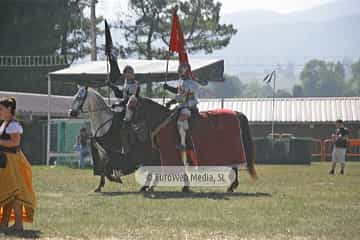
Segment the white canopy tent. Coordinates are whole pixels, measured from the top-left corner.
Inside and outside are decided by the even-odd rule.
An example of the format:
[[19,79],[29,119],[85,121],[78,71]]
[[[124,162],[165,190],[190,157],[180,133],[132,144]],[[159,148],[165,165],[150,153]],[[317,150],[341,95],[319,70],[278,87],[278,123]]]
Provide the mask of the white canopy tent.
[[[108,70],[106,61],[94,61],[78,64],[76,64],[64,69],[49,73],[50,81],[55,81],[64,83],[67,82],[78,82],[76,83],[84,82],[93,86],[103,86],[107,77]],[[136,78],[140,83],[153,82],[164,82],[166,75],[166,68],[167,60],[141,60],[128,59],[124,60],[118,60],[118,64],[121,71],[127,64],[133,67],[135,71]],[[196,77],[201,80],[214,81],[223,81],[224,67],[224,60],[213,60],[195,59],[189,62]],[[167,77],[168,80],[175,80],[178,78],[177,73],[177,69],[179,64],[178,60],[170,60],[169,63]]]

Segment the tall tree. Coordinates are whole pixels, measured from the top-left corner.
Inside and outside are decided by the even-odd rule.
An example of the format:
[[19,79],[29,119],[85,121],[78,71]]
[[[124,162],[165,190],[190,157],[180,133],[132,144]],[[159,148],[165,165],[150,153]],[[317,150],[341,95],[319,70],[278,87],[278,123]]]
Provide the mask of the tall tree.
[[90,9],[91,15],[90,13],[91,31],[91,59],[92,61],[96,61],[97,59],[97,47],[96,40],[97,36],[96,31],[97,31],[96,24],[97,23],[96,18],[96,6],[97,0],[90,0]]
[[281,98],[288,98],[292,97],[292,95],[288,90],[282,89],[278,89],[276,92],[276,97]]
[[[89,6],[89,0],[54,0],[50,1],[36,0],[3,0],[0,4],[0,28],[2,35],[0,39],[0,51],[2,55],[49,55],[59,53],[66,56],[69,63],[90,53],[90,19],[85,16],[83,10]],[[97,22],[103,20],[98,17]],[[100,34],[102,31],[96,30]]]
[[339,80],[344,81],[346,77],[345,69],[344,65],[340,62],[338,61],[334,66],[334,71],[339,79]]
[[312,60],[306,64],[300,75],[300,79],[301,79],[304,90],[305,96],[343,96],[345,92],[346,85],[344,80],[343,67],[341,69],[340,65],[329,62],[318,60]]
[[232,25],[220,24],[220,15],[221,3],[210,0],[191,0],[187,1],[165,0],[130,0],[129,3],[130,16],[126,19],[119,22],[118,27],[123,30],[127,44],[119,47],[126,56],[134,54],[142,58],[150,59],[155,58],[164,58],[167,53],[169,43],[169,39],[172,11],[176,4],[179,4],[179,15],[183,31],[185,35],[186,48],[189,53],[196,52],[203,50],[206,53],[210,53],[216,49],[220,49],[228,45],[232,36],[237,32]]
[[224,76],[225,80],[224,82],[209,82],[209,83],[208,87],[204,88],[204,90],[207,94],[207,96],[210,96],[216,98],[232,98],[241,97],[243,94],[245,87],[245,86],[237,76],[230,75],[226,75]]
[[359,60],[351,65],[352,73],[352,77],[350,80],[349,84],[349,88],[348,95],[351,96],[360,96],[360,58]]
[[244,90],[243,92],[243,96],[246,97],[269,98],[268,97],[273,97],[273,91],[272,87],[268,84],[264,85],[260,85],[259,83],[255,81],[252,81],[246,85]]
[[[1,34],[0,43],[0,55],[17,56],[22,55],[33,56],[62,54],[65,58],[68,65],[77,59],[81,58],[90,53],[90,19],[84,15],[84,9],[89,7],[90,0],[54,0],[50,1],[38,0],[2,0],[0,3],[0,30]],[[47,87],[46,76],[48,72],[56,70],[58,68],[2,68],[0,71],[0,79],[12,79],[12,81],[6,81],[1,83],[1,88],[10,91],[18,91],[47,92]],[[72,94],[63,84],[55,87],[54,92],[61,94]],[[98,28],[97,33],[102,33]],[[100,17],[97,22],[101,21]]]
[[295,97],[304,97],[304,91],[302,86],[300,85],[294,85],[292,89],[292,96]]

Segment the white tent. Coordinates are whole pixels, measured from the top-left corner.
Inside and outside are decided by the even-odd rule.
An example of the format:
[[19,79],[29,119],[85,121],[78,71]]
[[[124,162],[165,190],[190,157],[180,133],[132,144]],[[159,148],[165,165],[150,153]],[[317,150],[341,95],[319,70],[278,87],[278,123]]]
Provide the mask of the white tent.
[[[49,73],[50,81],[64,82],[85,82],[93,86],[103,86],[107,77],[108,68],[106,61],[93,61],[84,63],[71,65],[70,67],[64,69]],[[118,60],[118,64],[121,71],[127,64],[133,67],[135,71],[136,78],[140,83],[153,82],[164,82],[166,77],[166,60],[138,60],[128,59],[124,60]],[[224,60],[213,60],[195,59],[190,61],[190,64],[195,75],[198,79],[210,81],[223,81],[224,67]],[[177,69],[179,64],[178,60],[170,60],[168,68],[167,80],[175,80],[178,78],[177,73]]]

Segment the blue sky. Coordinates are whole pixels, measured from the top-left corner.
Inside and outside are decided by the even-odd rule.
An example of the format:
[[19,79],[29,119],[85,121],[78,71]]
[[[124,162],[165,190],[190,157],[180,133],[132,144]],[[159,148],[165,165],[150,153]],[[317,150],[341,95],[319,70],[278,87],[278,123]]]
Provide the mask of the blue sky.
[[[223,5],[222,10],[222,14],[226,14],[241,11],[260,9],[274,11],[282,13],[286,13],[308,9],[322,4],[330,2],[335,0],[219,0]],[[99,0],[97,7],[97,11],[99,15],[103,15],[112,20],[116,19],[118,14],[121,10],[126,12],[127,4],[128,0]]]

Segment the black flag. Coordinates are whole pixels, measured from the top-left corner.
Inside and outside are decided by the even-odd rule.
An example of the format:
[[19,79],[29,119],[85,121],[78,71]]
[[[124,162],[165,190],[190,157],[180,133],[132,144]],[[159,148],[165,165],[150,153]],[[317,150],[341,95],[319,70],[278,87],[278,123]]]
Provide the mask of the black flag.
[[106,20],[105,21],[105,53],[110,64],[110,74],[109,78],[110,82],[114,83],[119,80],[121,75],[119,67],[117,62],[116,51],[114,51],[113,46],[110,30],[110,29]]
[[268,84],[271,83],[272,80],[275,74],[275,71],[274,71],[271,73],[266,75],[266,76],[263,81],[264,82]]
[[271,81],[270,75],[272,74],[267,74],[263,81],[264,83],[265,81],[268,85]]

